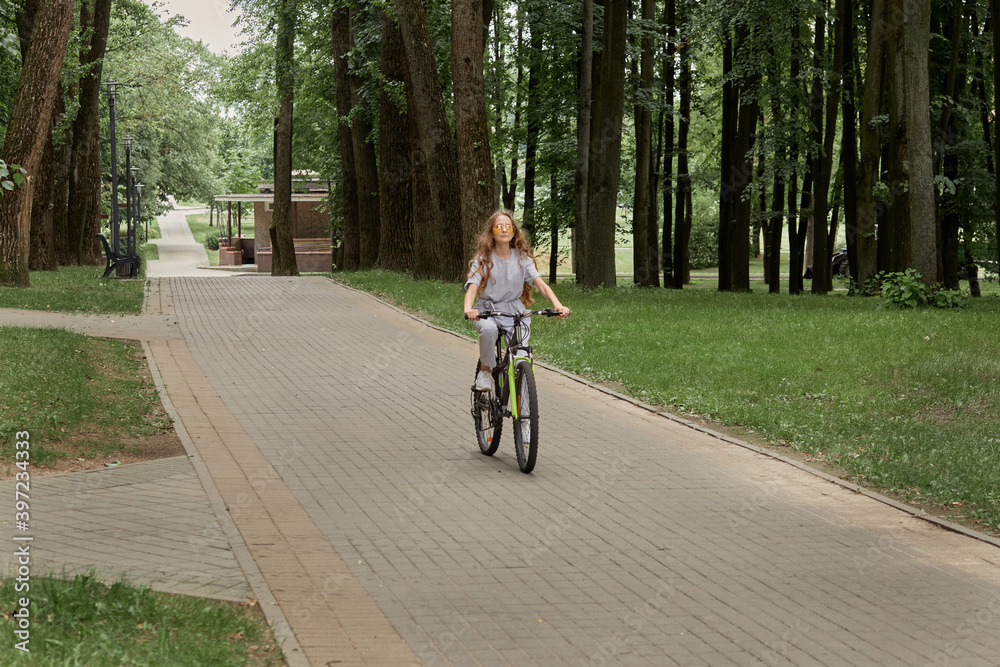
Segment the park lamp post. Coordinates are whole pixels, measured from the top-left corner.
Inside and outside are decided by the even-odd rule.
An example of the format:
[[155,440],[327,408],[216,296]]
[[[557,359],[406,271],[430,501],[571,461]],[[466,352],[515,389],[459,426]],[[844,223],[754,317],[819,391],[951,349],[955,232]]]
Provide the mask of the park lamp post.
[[105,84],[109,108],[110,147],[111,161],[112,198],[110,216],[111,246],[114,253],[120,252],[119,243],[119,226],[118,191],[115,115],[115,101],[118,84],[112,80]]
[[[131,251],[129,247],[129,231],[131,228],[131,195],[130,191],[131,169],[131,155],[133,144],[133,138],[127,134],[123,139],[123,143],[125,150],[125,168],[124,172],[125,182],[125,219],[126,231],[125,248],[123,253],[116,245],[115,251],[124,255],[130,255]],[[131,267],[123,264],[118,266],[118,277],[130,277],[127,273]]]
[[128,218],[127,235],[127,254],[132,255],[136,255],[137,237],[139,222],[137,195],[137,180],[136,175],[139,170],[137,166],[131,166],[129,172],[130,179],[131,199],[130,214]]
[[[141,209],[141,196],[144,186],[141,182],[136,185],[136,201],[137,219],[141,225],[142,224]],[[144,242],[148,242],[148,221],[144,226]]]

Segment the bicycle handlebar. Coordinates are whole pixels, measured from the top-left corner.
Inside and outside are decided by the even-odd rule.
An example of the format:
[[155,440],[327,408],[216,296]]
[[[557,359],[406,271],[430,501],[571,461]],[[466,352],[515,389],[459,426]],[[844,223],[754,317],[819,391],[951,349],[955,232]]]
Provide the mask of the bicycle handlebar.
[[[540,315],[548,317],[559,316],[560,312],[554,309],[548,308],[548,309],[525,311],[521,313],[511,313],[496,311],[479,311],[478,315],[480,319],[488,319],[492,317],[503,316],[511,317],[515,319],[522,319],[525,317],[533,315]],[[466,314],[464,319],[469,319]]]

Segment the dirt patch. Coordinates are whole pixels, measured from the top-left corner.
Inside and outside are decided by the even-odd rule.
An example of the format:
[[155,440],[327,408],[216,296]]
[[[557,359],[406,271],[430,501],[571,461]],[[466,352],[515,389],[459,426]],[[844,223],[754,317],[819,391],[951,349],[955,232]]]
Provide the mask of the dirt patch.
[[[133,437],[120,440],[122,451],[109,454],[89,454],[90,448],[82,451],[80,446],[76,444],[77,438],[68,438],[64,441],[47,445],[48,450],[65,454],[61,458],[47,465],[32,463],[30,470],[32,476],[37,476],[97,469],[182,455],[186,453],[180,440],[174,431],[169,431],[143,437]],[[12,479],[18,470],[12,463],[5,463],[0,466],[0,479]]]
[[[70,432],[61,430],[53,439],[32,440],[33,455],[31,459],[30,474],[34,476],[99,469],[187,454],[172,425],[172,421],[160,402],[143,349],[139,344],[135,342],[133,354],[139,365],[136,372],[146,385],[141,391],[148,394],[148,413],[142,420],[151,434],[139,436],[108,436],[106,428],[90,424],[78,426]],[[13,456],[0,457],[0,480],[13,479],[18,471]],[[97,359],[98,366],[105,378],[128,379],[110,365]],[[45,456],[37,456],[36,444],[45,449]]]

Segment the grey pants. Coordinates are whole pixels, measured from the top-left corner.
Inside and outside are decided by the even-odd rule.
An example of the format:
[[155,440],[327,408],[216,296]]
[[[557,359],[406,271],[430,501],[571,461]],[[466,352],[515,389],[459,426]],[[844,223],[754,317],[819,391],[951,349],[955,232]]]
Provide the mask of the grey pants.
[[[510,344],[513,331],[513,319],[508,317],[475,320],[474,324],[479,334],[479,342],[480,360],[484,367],[495,368],[497,364],[495,349],[499,328],[503,328],[507,334],[507,343]],[[530,318],[523,320],[521,325],[524,335],[522,340],[523,344],[527,344],[530,336]]]

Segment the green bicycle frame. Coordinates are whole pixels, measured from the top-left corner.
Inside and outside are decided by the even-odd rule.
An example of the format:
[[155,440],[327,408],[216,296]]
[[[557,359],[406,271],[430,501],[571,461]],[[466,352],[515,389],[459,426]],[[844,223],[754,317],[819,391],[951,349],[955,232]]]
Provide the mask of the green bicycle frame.
[[[511,355],[511,359],[507,367],[507,377],[511,416],[515,420],[519,419],[519,407],[517,404],[515,382],[515,367],[518,361],[524,360],[533,365],[531,357],[522,355],[516,356]],[[520,322],[515,327],[511,340],[520,341]],[[506,346],[506,339],[503,344]]]

